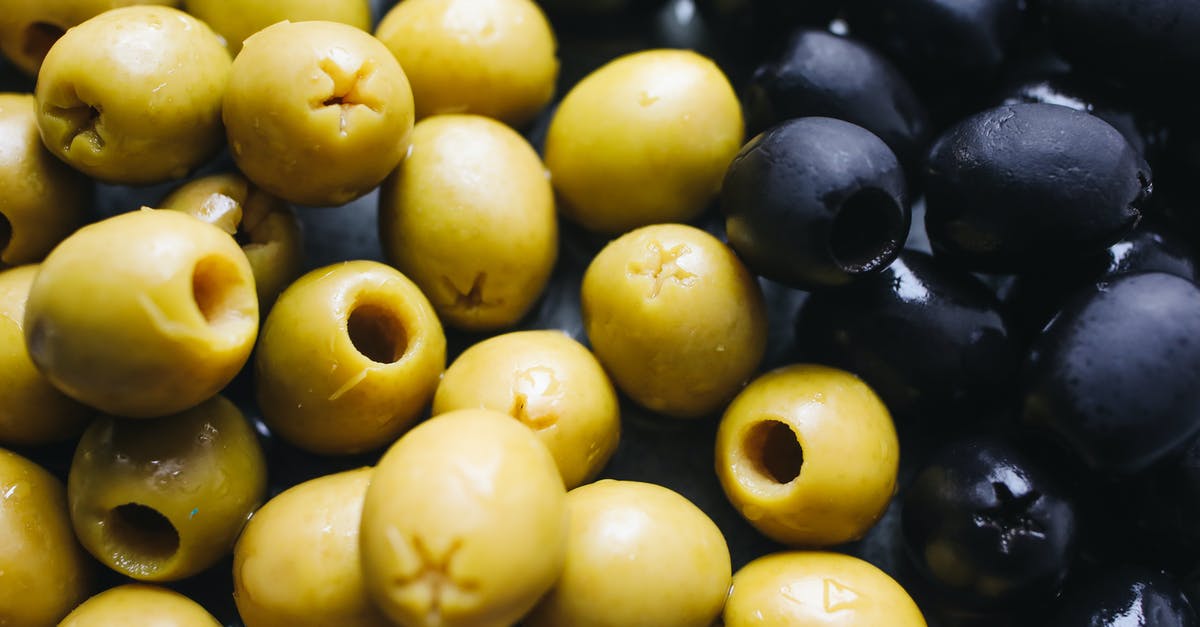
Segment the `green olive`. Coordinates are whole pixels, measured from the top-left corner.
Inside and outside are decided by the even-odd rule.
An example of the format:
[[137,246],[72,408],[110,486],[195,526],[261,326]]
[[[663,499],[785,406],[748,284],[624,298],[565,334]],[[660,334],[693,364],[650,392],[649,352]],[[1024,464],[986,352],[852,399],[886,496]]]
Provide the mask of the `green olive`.
[[723,534],[711,519],[683,496],[659,485],[629,481],[604,480],[571,490],[566,499],[570,523],[566,563],[561,579],[523,623],[529,627],[622,627],[630,625],[653,625],[657,627],[709,627],[719,615],[731,583],[731,558]]
[[230,51],[235,55],[240,51],[244,40],[259,31],[277,22],[319,20],[343,23],[369,32],[371,25],[370,4],[368,0],[234,0],[185,0],[185,7],[188,12],[207,23],[224,38]]
[[222,144],[221,103],[230,74],[231,59],[220,38],[204,23],[176,9],[159,6],[132,6],[105,12],[67,31],[45,56],[36,86],[37,116],[42,139],[49,150],[75,168],[95,178],[114,183],[147,184],[182,177],[213,155]]
[[514,326],[533,306],[550,278],[558,253],[558,236],[553,193],[544,168],[534,149],[517,132],[491,119],[470,115],[449,115],[430,117],[415,126],[410,154],[382,187],[380,199],[380,233],[389,261],[421,287],[449,327],[478,331]]
[[258,188],[239,173],[213,175],[193,180],[176,189],[159,204],[161,208],[182,211],[216,225],[234,237],[240,243],[253,271],[261,310],[267,310],[282,290],[301,273],[303,261],[303,244],[300,224],[292,208],[281,200]]
[[407,150],[414,121],[412,91],[404,72],[390,51],[373,36],[354,27],[334,22],[279,22],[249,37],[234,62],[222,113],[232,154],[240,170],[258,186],[283,199],[302,205],[341,205],[372,190],[401,162]]
[[258,403],[265,421],[276,435],[299,447],[321,454],[348,454],[388,445],[412,423],[429,404],[445,365],[446,338],[434,310],[417,286],[391,267],[373,261],[352,261],[317,269],[301,277],[281,294],[265,321],[256,354],[255,377]]
[[0,449],[0,578],[0,625],[18,627],[51,627],[88,595],[91,577],[91,565],[75,538],[68,513],[66,493],[60,481],[38,465],[14,453]]
[[221,627],[220,623],[198,604],[183,595],[168,589],[144,584],[126,584],[105,591],[92,597],[77,608],[60,623],[58,627],[105,627],[128,626],[183,627]]
[[582,345],[560,331],[525,331],[496,336],[474,345],[461,354],[447,370],[435,394],[432,412],[436,415],[458,409],[481,408],[507,413],[532,429],[554,457],[566,487],[570,489],[592,480],[605,465],[617,447],[620,435],[620,413],[616,393],[596,358]]
[[293,487],[273,498],[255,513],[241,535],[234,552],[234,597],[245,627],[386,627],[390,624],[369,600],[360,566],[359,531],[364,497],[371,478],[372,468],[362,468],[313,479]]
[[437,416],[413,429],[389,449],[376,468],[365,499],[361,532],[362,567],[370,595],[381,610],[393,621],[404,626],[449,627],[507,627],[526,614],[561,574],[565,555],[567,524],[564,489],[552,456],[531,431],[507,415],[487,410],[461,410]]
[[65,165],[46,150],[39,135],[36,121],[34,97],[27,94],[0,94],[0,197],[3,201],[0,205],[0,268],[40,261],[52,247],[84,223],[92,199],[92,186],[89,180]]
[[61,393],[36,369],[25,348],[23,327],[24,313],[29,290],[38,271],[37,266],[25,266],[0,272],[0,443],[23,445],[34,445],[69,439],[78,435],[86,425],[91,413],[89,409]]
[[219,395],[202,404],[177,415],[148,420],[128,420],[109,417],[98,418],[85,432],[76,450],[68,478],[68,494],[73,528],[86,549],[104,564],[122,574],[144,581],[171,581],[199,573],[230,553],[242,527],[264,498],[266,490],[266,463],[255,433],[238,408]]
[[33,361],[54,385],[75,399],[111,414],[134,417],[158,416],[178,412],[202,402],[224,387],[248,359],[258,329],[258,309],[251,267],[235,240],[219,228],[178,212],[143,210],[115,216],[82,228],[57,246],[42,264],[31,288],[25,314],[25,342]]

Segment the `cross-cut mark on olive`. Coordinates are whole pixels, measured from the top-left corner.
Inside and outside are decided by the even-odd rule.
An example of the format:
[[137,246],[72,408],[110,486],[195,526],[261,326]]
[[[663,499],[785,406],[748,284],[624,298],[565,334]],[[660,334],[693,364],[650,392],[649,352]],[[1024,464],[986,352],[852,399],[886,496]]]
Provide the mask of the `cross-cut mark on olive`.
[[49,116],[57,118],[65,124],[67,129],[62,138],[63,150],[69,152],[76,139],[81,137],[92,145],[96,151],[104,148],[105,142],[98,129],[102,112],[100,107],[83,103],[68,107],[49,106],[46,111]]
[[252,290],[245,283],[236,266],[229,260],[219,255],[210,255],[200,259],[193,268],[192,281],[192,293],[195,304],[207,323],[212,326],[218,326],[241,320],[245,312],[245,300],[252,295]]
[[803,450],[794,431],[787,423],[774,419],[765,419],[752,426],[746,433],[743,443],[743,450],[745,455],[759,474],[775,483],[782,484],[790,483],[798,477],[803,465]]
[[12,227],[11,223],[4,213],[0,211],[0,257],[1,257],[11,242],[12,236]]
[[841,204],[833,218],[829,242],[831,255],[836,263],[848,274],[864,274],[878,269],[887,263],[902,245],[906,235],[902,218],[903,212],[889,195],[880,189],[864,188],[854,193]]
[[361,354],[374,362],[384,364],[394,363],[400,360],[408,349],[408,335],[403,323],[397,313],[390,308],[374,304],[362,304],[354,307],[347,319],[347,333],[356,350]]
[[1045,526],[1030,514],[1030,510],[1042,495],[1034,490],[1016,497],[1005,483],[997,481],[991,484],[997,502],[995,506],[981,510],[973,517],[976,525],[993,529],[999,533],[1002,552],[1008,552],[1013,541],[1022,536],[1030,536],[1036,538],[1044,538],[1046,531]]
[[64,29],[54,24],[43,22],[32,22],[25,28],[22,49],[23,54],[30,59],[35,60],[40,64],[54,43],[65,33]]
[[648,258],[643,261],[634,261],[629,264],[628,271],[633,274],[647,276],[653,280],[653,284],[647,298],[657,298],[667,281],[673,281],[684,287],[688,287],[696,283],[700,277],[677,264],[681,258],[692,251],[686,244],[679,244],[667,249],[658,240],[653,240],[647,245]]
[[454,308],[459,309],[471,310],[479,308],[490,303],[485,301],[483,292],[487,278],[487,272],[481,272],[476,274],[469,288],[466,292],[461,291],[457,284],[448,277],[443,277],[443,280],[450,290],[455,296]]
[[539,410],[540,406],[544,405],[561,395],[561,386],[552,369],[540,366],[524,370],[517,374],[513,387],[513,403],[509,411],[512,416],[537,432],[555,425],[559,416],[547,411]]
[[138,574],[147,575],[156,572],[179,551],[180,539],[178,532],[169,519],[153,508],[142,504],[130,502],[116,507],[110,510],[102,521],[104,534],[117,563]]
[[320,69],[328,75],[332,82],[332,90],[318,104],[314,103],[314,108],[338,107],[339,111],[339,134],[344,136],[348,134],[350,112],[358,106],[380,114],[383,104],[362,90],[363,85],[376,69],[371,61],[363,62],[356,70],[350,71],[333,58],[324,58],[319,63]]
[[429,592],[429,602],[425,624],[432,625],[442,625],[443,600],[448,590],[453,590],[459,593],[469,593],[478,589],[478,582],[467,578],[455,577],[452,571],[452,563],[456,553],[462,548],[463,542],[460,538],[452,541],[444,552],[440,555],[427,545],[421,536],[415,534],[409,542],[420,564],[412,573],[398,576],[393,580],[394,585],[401,588],[417,585],[426,587]]

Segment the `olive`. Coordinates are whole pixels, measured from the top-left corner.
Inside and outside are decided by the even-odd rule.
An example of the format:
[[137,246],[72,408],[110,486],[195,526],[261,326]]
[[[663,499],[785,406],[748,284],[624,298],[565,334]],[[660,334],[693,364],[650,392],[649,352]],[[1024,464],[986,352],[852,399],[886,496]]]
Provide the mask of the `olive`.
[[210,26],[224,39],[229,50],[235,56],[240,52],[244,40],[261,30],[280,21],[290,21],[294,22],[319,20],[343,23],[369,32],[371,25],[370,1],[366,0],[241,0],[232,3],[227,0],[183,0],[187,11]]
[[688,499],[665,487],[647,483],[607,479],[569,491],[566,501],[570,520],[565,567],[557,583],[523,622],[530,627],[621,627],[638,624],[660,627],[709,627],[719,615],[729,589],[731,574],[730,556],[724,536],[714,522]]
[[760,134],[744,146],[728,169],[720,196],[730,243],[752,271],[790,286],[805,289],[843,285],[860,276],[881,270],[897,257],[908,233],[911,221],[904,173],[895,155],[882,140],[860,126],[834,118],[812,117],[789,120]]
[[183,595],[168,589],[144,584],[126,584],[105,591],[90,598],[74,610],[60,623],[58,627],[109,627],[117,625],[148,625],[178,627],[220,627],[220,623],[200,605]]
[[1050,612],[1044,625],[1056,627],[1194,627],[1200,623],[1194,610],[1178,584],[1165,574],[1141,567],[1126,566],[1101,568],[1081,576],[1070,584]]
[[869,383],[894,415],[917,420],[963,418],[990,406],[1007,393],[1014,381],[1021,354],[999,302],[991,290],[974,276],[926,253],[906,249],[886,270],[840,288],[815,292],[804,302],[796,321],[796,343],[800,357],[852,371]]
[[1102,490],[1093,503],[1098,515],[1113,521],[1121,542],[1142,559],[1152,559],[1154,564],[1182,569],[1192,569],[1200,559],[1200,530],[1194,523],[1200,516],[1200,438],[1195,438],[1179,453],[1171,455],[1146,470]]
[[1036,340],[1028,357],[1023,395],[1024,419],[1055,434],[1092,469],[1127,474],[1143,469],[1186,443],[1200,428],[1200,310],[1200,289],[1187,280],[1163,272],[1119,276],[1075,295]]
[[902,498],[902,523],[904,546],[921,574],[954,604],[992,610],[1052,598],[1064,580],[1075,552],[1077,520],[1074,507],[1054,474],[1038,465],[1014,442],[992,435],[957,441],[945,446],[920,470]]
[[1026,271],[1099,252],[1125,235],[1138,221],[1152,189],[1148,165],[1121,133],[1099,118],[1067,107],[1044,104],[1018,104],[994,108],[967,118],[944,133],[931,148],[926,173],[926,227],[934,252],[968,269],[987,272],[1011,272]]

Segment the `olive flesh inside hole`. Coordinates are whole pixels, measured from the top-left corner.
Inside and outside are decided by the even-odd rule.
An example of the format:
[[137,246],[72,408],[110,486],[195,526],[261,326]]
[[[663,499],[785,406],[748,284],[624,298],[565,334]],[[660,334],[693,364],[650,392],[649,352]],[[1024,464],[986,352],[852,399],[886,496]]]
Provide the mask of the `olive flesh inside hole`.
[[403,357],[408,347],[408,337],[403,324],[395,312],[387,307],[371,304],[366,304],[355,307],[347,320],[347,331],[352,344],[359,353],[376,363],[388,364],[397,362]]
[[119,554],[118,560],[136,564],[139,570],[154,571],[177,554],[180,544],[180,537],[174,525],[162,514],[153,508],[137,503],[127,503],[111,509],[104,521],[104,528],[111,546],[115,553]]
[[830,238],[830,251],[835,262],[846,272],[852,274],[864,274],[878,269],[889,261],[902,244],[905,235],[901,218],[902,212],[893,199],[884,191],[873,188],[865,188],[854,193],[841,205],[833,219]]
[[790,483],[799,476],[803,463],[803,450],[795,433],[789,425],[778,420],[770,419],[758,423],[750,429],[744,443],[746,454],[759,474],[775,483],[782,484]]

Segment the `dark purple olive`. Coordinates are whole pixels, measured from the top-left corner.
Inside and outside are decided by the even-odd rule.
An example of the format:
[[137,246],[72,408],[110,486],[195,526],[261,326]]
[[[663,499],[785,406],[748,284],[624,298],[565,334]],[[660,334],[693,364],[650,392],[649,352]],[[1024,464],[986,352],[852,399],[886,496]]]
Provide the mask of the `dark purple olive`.
[[1097,117],[1062,106],[1043,104],[1020,104],[997,107],[968,118],[947,131],[932,147],[926,170],[926,226],[935,254],[946,256],[969,269],[986,272],[1017,272],[1037,269],[1051,263],[1097,253],[1118,240],[1136,224],[1152,189],[1149,166],[1118,130]]
[[1142,470],[1184,445],[1200,428],[1200,289],[1188,280],[1161,272],[1120,276],[1075,295],[1035,341],[1027,360],[1023,402],[1024,418],[1029,422],[1053,433],[1093,469],[1124,475]]
[[798,118],[768,129],[745,145],[729,167],[721,192],[721,205],[725,215],[728,240],[752,271],[790,286],[805,289],[846,284],[858,277],[882,270],[896,258],[906,238],[911,220],[903,171],[894,153],[874,134],[850,122],[822,117]]
[[746,111],[749,133],[756,134],[787,119],[809,116],[825,116],[845,120],[866,128],[888,144],[905,165],[913,166],[924,156],[929,130],[928,116],[908,82],[887,58],[860,41],[814,29],[800,29],[793,34],[779,58],[758,68],[746,93]]
[[1156,564],[1184,570],[1191,568],[1200,560],[1200,451],[1200,438],[1194,438],[1181,452],[1170,456],[1146,471],[1118,485],[1099,506],[1107,505],[1108,515],[1117,508],[1126,540],[1137,554],[1152,557]]
[[906,250],[886,270],[840,288],[813,293],[802,307],[797,319],[796,344],[803,360],[829,364],[855,373],[869,384],[898,418],[918,420],[974,415],[1010,389],[1020,358],[994,293],[974,276],[921,252]]
[[918,474],[902,498],[902,529],[906,550],[919,572],[949,603],[982,609],[1011,609],[1013,605],[1051,598],[1064,580],[1075,551],[1076,518],[1073,506],[1054,477],[1025,456],[1013,442],[998,437],[984,436],[955,442],[939,451]]
[[1070,583],[1050,613],[1050,619],[1043,624],[1047,627],[1195,627],[1198,622],[1194,611],[1179,585],[1163,573],[1139,567],[1108,567],[1081,575]]

